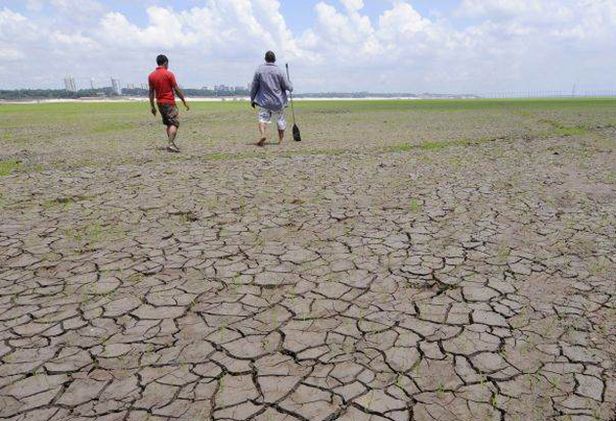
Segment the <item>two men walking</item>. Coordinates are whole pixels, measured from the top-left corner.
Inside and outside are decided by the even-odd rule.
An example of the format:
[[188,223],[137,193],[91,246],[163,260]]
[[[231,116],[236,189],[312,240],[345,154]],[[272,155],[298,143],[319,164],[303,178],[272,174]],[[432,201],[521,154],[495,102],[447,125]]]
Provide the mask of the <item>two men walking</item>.
[[[255,73],[251,88],[251,106],[259,109],[258,115],[260,139],[256,146],[264,146],[267,139],[267,127],[275,118],[278,130],[279,144],[283,142],[286,128],[285,109],[288,103],[287,92],[293,92],[293,86],[280,68],[275,64],[276,56],[272,51],[268,51],[265,56],[265,64],[261,65]],[[166,127],[168,142],[167,150],[171,152],[181,152],[174,142],[180,125],[179,114],[175,101],[175,93],[180,98],[186,109],[190,109],[181,90],[176,81],[174,74],[168,70],[169,61],[167,57],[160,54],[157,58],[157,69],[149,75],[149,94],[152,115],[156,116],[157,112],[155,101],[162,118],[163,123]]]

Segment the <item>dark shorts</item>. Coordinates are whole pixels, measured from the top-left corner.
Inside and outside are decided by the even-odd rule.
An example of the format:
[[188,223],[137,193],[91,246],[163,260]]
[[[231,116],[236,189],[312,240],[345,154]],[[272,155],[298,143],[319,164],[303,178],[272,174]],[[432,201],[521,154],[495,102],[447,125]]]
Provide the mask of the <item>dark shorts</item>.
[[177,106],[173,104],[162,104],[158,103],[158,108],[162,118],[163,124],[167,126],[174,126],[179,128],[180,124],[179,117],[179,112]]

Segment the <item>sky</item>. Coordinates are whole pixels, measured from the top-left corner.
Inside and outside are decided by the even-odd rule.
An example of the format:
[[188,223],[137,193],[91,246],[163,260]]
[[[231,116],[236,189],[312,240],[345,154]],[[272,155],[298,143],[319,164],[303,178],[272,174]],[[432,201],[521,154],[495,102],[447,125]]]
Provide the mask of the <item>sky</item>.
[[122,85],[145,83],[159,53],[169,55],[171,68],[182,86],[195,88],[220,84],[246,86],[267,50],[276,51],[279,64],[290,63],[292,78],[298,92],[337,92],[480,93],[543,90],[571,90],[574,84],[589,89],[608,89],[616,87],[616,0],[167,0],[0,0],[0,89],[33,88],[62,88],[65,76],[72,75],[80,88],[89,87],[92,78],[96,86],[109,86],[111,77],[120,78]]

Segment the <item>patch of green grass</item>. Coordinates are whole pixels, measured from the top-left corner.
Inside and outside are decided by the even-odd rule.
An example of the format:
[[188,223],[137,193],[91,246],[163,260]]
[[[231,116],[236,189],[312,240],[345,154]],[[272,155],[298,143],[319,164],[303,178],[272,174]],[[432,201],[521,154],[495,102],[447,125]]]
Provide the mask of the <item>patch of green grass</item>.
[[610,271],[610,262],[604,258],[600,258],[590,263],[588,268],[590,273],[595,276],[602,276],[608,274]]
[[60,203],[55,199],[51,200],[47,200],[42,203],[41,206],[44,209],[52,209],[61,206],[65,209],[69,209],[72,205],[72,203]]
[[60,197],[43,202],[41,205],[44,209],[51,209],[57,207],[61,207],[67,210],[71,208],[75,203],[86,200],[91,198],[87,196],[72,196],[70,197]]
[[450,147],[459,145],[459,142],[445,142],[430,141],[416,144],[400,144],[391,146],[386,148],[386,152],[408,152],[413,150],[436,151],[444,149]]
[[[244,152],[230,153],[220,152],[216,152],[205,155],[205,160],[216,161],[221,161],[238,160],[258,158],[268,158],[267,151],[248,151]],[[320,155],[331,156],[337,156],[346,153],[348,150],[340,149],[312,149],[314,150],[287,151],[276,154],[276,156],[281,156],[287,158],[298,156],[316,156]]]
[[609,171],[607,175],[605,177],[605,183],[610,184],[616,184],[616,171]]
[[439,384],[436,391],[436,395],[439,399],[443,399],[445,394],[444,384],[440,383]]
[[136,124],[128,122],[105,122],[107,123],[97,125],[92,128],[91,133],[97,134],[104,133],[108,133],[118,131],[128,130],[134,128]]
[[447,158],[447,162],[450,167],[454,169],[458,169],[464,166],[465,162],[460,156],[456,155]]
[[416,145],[406,144],[397,144],[399,145],[394,145],[387,148],[385,152],[399,153],[408,152],[412,150],[417,148],[417,146]]
[[421,211],[423,207],[423,203],[419,200],[415,198],[412,198],[409,204],[409,208],[411,212],[416,214],[421,212]]
[[71,228],[64,231],[66,237],[70,238],[79,242],[83,242],[91,246],[95,246],[101,242],[117,240],[121,238],[125,233],[118,227],[114,225],[108,226],[103,226],[98,222],[75,228]]
[[3,160],[5,161],[0,161],[0,177],[2,177],[10,175],[21,167],[21,162],[14,160]]
[[435,142],[431,141],[417,144],[399,144],[395,145],[385,148],[385,152],[401,153],[408,152],[415,150],[435,151],[444,149],[451,146],[456,146],[458,143],[448,142]]
[[582,136],[588,133],[587,129],[583,127],[561,127],[563,126],[556,128],[553,133],[554,135],[566,137],[577,136]]
[[31,173],[41,172],[45,170],[45,167],[41,164],[33,164],[28,167],[28,172]]
[[384,152],[390,152],[397,153],[409,152],[413,150],[430,151],[438,151],[452,147],[465,146],[473,146],[497,140],[493,138],[480,138],[471,140],[469,139],[446,141],[428,141],[416,144],[410,144],[406,143],[389,146],[383,149]]
[[282,155],[286,157],[301,156],[321,155],[330,156],[338,156],[348,152],[348,150],[342,149],[312,149],[312,150],[293,152],[288,152]]
[[546,124],[553,127],[553,130],[546,134],[549,136],[557,136],[566,137],[577,136],[581,136],[585,135],[589,133],[588,129],[582,126],[565,126],[560,122],[555,120],[549,119],[542,119],[538,122]]
[[235,154],[219,152],[214,152],[216,153],[211,153],[206,155],[206,159],[215,161],[218,160],[227,160],[238,159],[238,156]]
[[450,146],[455,146],[459,144],[458,142],[424,142],[419,145],[419,149],[429,151],[434,151],[441,150]]
[[496,256],[500,262],[506,262],[510,256],[511,252],[511,249],[508,244],[501,243],[498,245],[497,252]]

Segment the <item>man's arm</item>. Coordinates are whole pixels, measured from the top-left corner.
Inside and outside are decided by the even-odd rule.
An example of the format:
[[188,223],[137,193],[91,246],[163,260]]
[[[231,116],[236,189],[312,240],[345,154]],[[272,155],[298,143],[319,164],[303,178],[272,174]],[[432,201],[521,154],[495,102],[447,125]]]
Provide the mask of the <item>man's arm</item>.
[[177,83],[175,76],[173,73],[169,72],[171,86],[173,86],[173,89],[175,93],[180,99],[184,105],[186,109],[186,110],[190,110],[190,108],[187,103],[183,92]]
[[174,88],[175,92],[185,106],[186,110],[190,110],[190,108],[186,101],[184,94],[180,87],[176,85]]
[[293,92],[293,86],[289,79],[288,79],[286,75],[283,74],[281,75],[282,79],[282,86],[283,90],[290,91],[288,92]]
[[260,78],[258,72],[255,72],[255,73],[251,87],[251,96],[250,94],[251,100],[251,105],[254,109],[256,105],[256,104],[255,100],[260,86]]
[[157,112],[154,101],[155,101],[155,89],[151,86],[150,85],[149,93],[149,97],[151,108],[151,112],[155,117]]

